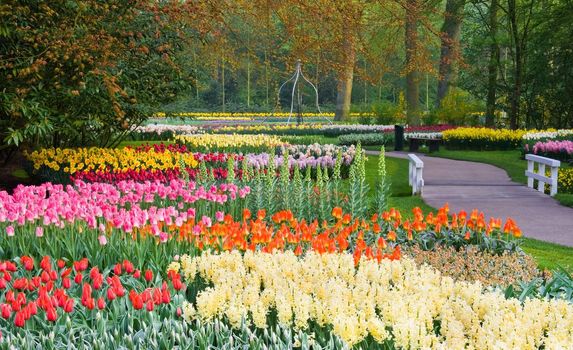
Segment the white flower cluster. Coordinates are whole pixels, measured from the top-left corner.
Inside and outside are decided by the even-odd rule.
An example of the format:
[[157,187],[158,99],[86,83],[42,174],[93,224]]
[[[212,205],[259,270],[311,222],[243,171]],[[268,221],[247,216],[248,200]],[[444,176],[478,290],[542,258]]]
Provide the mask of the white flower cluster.
[[407,140],[411,138],[426,139],[442,139],[442,132],[413,132],[411,133],[405,133],[404,135],[404,139]]
[[530,132],[524,134],[522,138],[525,140],[529,140],[550,139],[555,139],[561,137],[573,136],[573,129],[559,129],[561,130],[554,131],[550,131]]
[[205,254],[193,258],[185,257],[181,265],[182,274],[191,282],[198,273],[210,286],[198,293],[195,305],[187,303],[184,308],[185,318],[211,321],[224,318],[234,327],[239,328],[244,321],[262,329],[275,325],[267,324],[267,315],[272,311],[276,314],[279,325],[307,329],[311,320],[321,326],[331,326],[334,334],[351,346],[371,335],[377,342],[390,341],[398,348],[419,349],[544,349],[567,349],[573,344],[573,305],[563,300],[528,299],[522,303],[516,299],[506,299],[500,291],[484,291],[479,283],[457,282],[426,265],[418,268],[412,260],[389,261],[362,260],[356,269],[351,254],[320,254],[309,253],[300,259],[290,252],[272,254],[248,251],[244,254],[234,251],[217,255]]
[[[332,144],[323,144],[316,143],[309,145],[288,145],[285,149],[287,153],[296,157],[305,156],[314,156],[312,157],[328,156],[333,158],[337,157],[339,150],[342,152],[342,157],[346,159],[346,158],[353,159],[356,153],[356,148],[354,145],[348,146],[340,146]],[[279,154],[283,154],[281,149]]]
[[339,131],[351,133],[356,132],[377,132],[394,131],[394,125],[375,125],[353,124],[334,124],[332,125],[324,125],[321,130],[325,131],[331,130],[335,131]]
[[205,132],[202,127],[195,126],[191,125],[180,125],[158,124],[150,124],[142,126],[135,127],[133,131],[137,133],[154,133],[158,135],[167,132],[171,132],[174,134],[197,134]]

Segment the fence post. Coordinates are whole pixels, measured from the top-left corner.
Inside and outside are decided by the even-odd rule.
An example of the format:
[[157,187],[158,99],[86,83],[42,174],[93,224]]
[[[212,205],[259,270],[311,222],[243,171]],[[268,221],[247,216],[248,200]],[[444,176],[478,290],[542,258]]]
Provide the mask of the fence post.
[[[529,159],[527,161],[527,168],[528,172],[533,173],[534,171],[534,161]],[[527,180],[527,185],[529,188],[533,188],[534,186],[534,180],[532,177],[528,177]]]
[[[545,168],[546,168],[545,164],[540,163],[539,165],[538,163],[538,174],[542,176],[546,176],[545,173]],[[538,181],[538,191],[542,193],[544,193],[545,187],[545,182],[542,181]]]
[[551,169],[551,181],[550,196],[553,196],[557,194],[558,182],[558,167],[552,166]]

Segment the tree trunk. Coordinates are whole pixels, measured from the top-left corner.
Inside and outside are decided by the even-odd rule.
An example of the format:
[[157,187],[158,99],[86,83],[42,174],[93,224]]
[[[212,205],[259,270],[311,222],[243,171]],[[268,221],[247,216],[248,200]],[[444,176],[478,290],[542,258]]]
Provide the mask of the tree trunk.
[[513,86],[510,99],[511,103],[510,108],[510,128],[514,130],[518,128],[518,120],[520,112],[520,104],[522,81],[523,64],[522,57],[522,41],[519,34],[517,23],[516,0],[508,0],[508,15],[510,23],[511,31],[514,47],[514,77]]
[[499,4],[498,0],[491,0],[489,19],[490,31],[490,40],[492,40],[490,47],[490,55],[488,67],[488,86],[486,108],[486,127],[493,127],[495,122],[496,95],[497,85],[498,66],[500,53],[499,46],[497,42],[497,36],[498,20],[497,15]]
[[440,106],[442,100],[447,94],[451,84],[455,83],[456,77],[456,70],[454,65],[459,55],[459,41],[463,15],[464,8],[466,0],[447,0],[444,16],[444,21],[441,32],[441,51],[440,58],[439,75],[437,92],[436,107]]
[[347,119],[349,118],[351,102],[353,79],[355,59],[355,48],[351,36],[348,36],[345,41],[345,60],[343,69],[339,77],[337,93],[335,117],[334,119],[338,121]]
[[417,31],[418,21],[418,0],[407,0],[406,5],[406,19],[405,38],[407,74],[406,77],[406,102],[407,106],[406,110],[407,114],[407,122],[411,125],[420,125],[419,104],[419,73],[417,70],[417,62],[416,58],[418,43],[418,35]]

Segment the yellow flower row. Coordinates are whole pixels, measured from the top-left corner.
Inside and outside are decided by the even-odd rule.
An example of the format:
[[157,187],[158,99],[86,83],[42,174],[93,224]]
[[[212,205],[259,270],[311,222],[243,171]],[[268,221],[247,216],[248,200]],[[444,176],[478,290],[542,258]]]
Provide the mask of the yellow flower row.
[[[294,119],[296,118],[296,114],[291,114],[287,112],[271,113],[245,112],[181,112],[177,113],[171,113],[170,115],[178,117],[188,117],[200,120],[210,120],[214,119],[223,120],[247,119],[268,118],[270,117],[275,118],[288,118],[289,116]],[[302,113],[302,118],[323,117],[328,117],[333,118],[336,113],[330,112],[324,113]],[[365,112],[363,113],[350,113],[350,117],[373,116],[375,113]],[[159,118],[163,118],[167,116],[167,114],[163,112],[155,113],[153,117]]]
[[445,142],[455,139],[477,140],[482,141],[501,141],[520,142],[522,137],[527,131],[525,130],[491,129],[489,128],[458,128],[447,130],[442,133]]
[[[243,320],[260,328],[267,328],[267,314],[275,313],[279,324],[300,329],[308,328],[311,323],[332,328],[333,332],[351,346],[371,335],[379,343],[388,340],[394,343],[396,348],[413,349],[544,349],[566,349],[573,345],[573,305],[563,300],[526,299],[523,303],[516,299],[506,299],[500,291],[484,291],[480,283],[457,282],[426,265],[419,267],[409,258],[398,261],[383,260],[380,264],[374,260],[362,260],[356,268],[351,254],[320,254],[310,253],[299,259],[291,252],[269,254],[248,251],[242,255],[236,251],[215,255],[205,254],[194,258],[184,256],[168,268],[180,272],[190,283],[198,275],[212,286],[199,292],[194,303],[184,302],[183,313],[186,319],[199,319],[205,321],[224,318],[234,327],[240,327]],[[436,333],[436,321],[440,322],[439,334]]]
[[188,152],[183,153],[167,150],[160,152],[153,149],[145,151],[137,151],[131,148],[114,149],[93,147],[91,148],[82,148],[68,149],[52,148],[35,151],[26,155],[33,165],[36,170],[43,166],[55,171],[63,171],[66,173],[73,174],[79,171],[103,171],[109,169],[116,171],[141,170],[164,170],[178,168],[182,159],[187,167],[196,167],[198,163],[195,159],[192,153]]
[[186,145],[192,149],[222,149],[227,148],[231,149],[250,148],[271,148],[287,144],[277,136],[261,134],[250,135],[236,134],[231,135],[217,134],[199,134],[195,135],[179,135],[175,136],[175,141]]

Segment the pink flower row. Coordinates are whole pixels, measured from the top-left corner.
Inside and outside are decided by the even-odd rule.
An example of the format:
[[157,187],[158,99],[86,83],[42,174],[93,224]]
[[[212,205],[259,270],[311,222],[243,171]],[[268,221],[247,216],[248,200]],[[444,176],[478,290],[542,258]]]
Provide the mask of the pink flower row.
[[566,140],[564,141],[557,141],[537,142],[533,147],[533,154],[546,153],[558,153],[560,154],[565,153],[568,155],[573,155],[573,141]]
[[[46,183],[39,186],[18,186],[11,195],[4,191],[0,191],[0,223],[19,224],[34,223],[45,226],[54,225],[61,228],[78,220],[86,223],[91,228],[105,229],[104,222],[128,232],[150,224],[156,235],[160,235],[159,223],[181,225],[189,219],[195,217],[197,204],[203,201],[221,205],[239,198],[244,198],[251,192],[248,186],[241,188],[233,184],[221,184],[207,189],[192,182],[188,183],[178,180],[173,180],[168,183],[154,182],[139,183],[132,181],[122,181],[115,184],[76,182],[74,186],[70,185],[65,186]],[[43,232],[35,232],[39,237]]]

